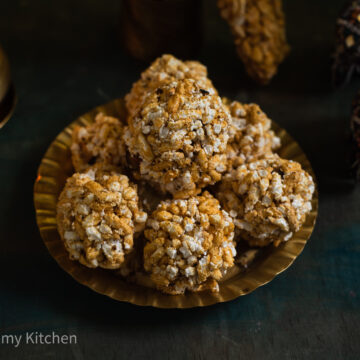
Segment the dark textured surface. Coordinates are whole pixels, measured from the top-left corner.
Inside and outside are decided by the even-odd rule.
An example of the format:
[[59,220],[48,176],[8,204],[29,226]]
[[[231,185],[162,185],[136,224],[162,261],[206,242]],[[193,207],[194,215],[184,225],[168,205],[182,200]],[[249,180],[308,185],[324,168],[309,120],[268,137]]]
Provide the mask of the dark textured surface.
[[345,173],[347,148],[346,137],[352,99],[359,85],[356,81],[340,92],[331,91],[329,54],[332,50],[335,18],[344,1],[336,0],[299,0],[285,1],[292,53],[270,86],[261,88],[248,81],[236,56],[227,26],[217,15],[214,1],[205,0],[204,21],[206,36],[198,58],[208,66],[215,84],[223,95],[241,100],[258,102],[270,116],[289,131],[303,147],[313,164],[320,183],[320,214],[315,231],[307,247],[291,268],[267,285],[246,296],[231,302],[206,308],[181,311],[154,310],[115,302],[97,294],[78,284],[59,268],[42,243],[36,226],[32,202],[32,188],[40,158],[55,135],[77,116],[97,105],[125,94],[145,65],[132,61],[119,46],[117,32],[119,1],[71,0],[56,1],[2,0],[0,4],[0,41],[10,58],[19,101],[14,116],[0,132],[0,243],[0,334],[23,334],[27,331],[55,332],[78,335],[78,345],[21,345],[16,349],[10,345],[0,345],[1,359],[185,359],[358,359],[360,355],[360,286],[360,187],[353,188]]

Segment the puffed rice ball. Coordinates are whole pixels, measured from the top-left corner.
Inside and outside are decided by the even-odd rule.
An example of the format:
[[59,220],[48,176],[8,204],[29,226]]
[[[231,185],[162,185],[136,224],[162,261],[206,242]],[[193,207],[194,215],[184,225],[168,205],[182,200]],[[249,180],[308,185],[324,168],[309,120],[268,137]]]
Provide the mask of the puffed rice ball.
[[232,118],[229,130],[230,139],[228,143],[227,151],[228,163],[228,170],[245,163],[253,161],[271,153],[280,147],[281,143],[280,138],[275,135],[271,128],[271,121],[257,104],[242,104],[236,101],[230,103],[227,99],[223,99],[224,104],[228,107]]
[[182,294],[185,290],[196,291],[209,287],[214,291],[218,291],[217,281],[221,279],[228,269],[233,266],[236,253],[233,240],[234,234],[234,224],[227,212],[221,209],[218,200],[205,191],[201,196],[192,197],[186,200],[181,199],[167,200],[160,203],[158,207],[150,217],[146,225],[145,236],[148,241],[144,249],[144,264],[145,270],[151,273],[151,278],[159,289],[166,293],[173,294]]
[[315,187],[312,177],[302,169],[300,164],[294,161],[282,159],[276,155],[270,155],[264,159],[242,165],[234,169],[228,174],[224,176],[217,195],[222,205],[234,219],[237,235],[248,241],[251,246],[265,246],[273,242],[276,247],[280,242],[289,240],[301,227],[312,208],[311,202]]
[[100,162],[109,165],[117,166],[124,163],[126,156],[126,149],[122,138],[123,136],[123,125],[118,119],[99,113],[95,118],[95,122],[94,123],[84,127],[78,126],[75,127],[72,134],[72,144],[71,146],[72,160],[75,171],[79,172],[86,169],[90,166]]
[[248,74],[254,79],[262,84],[267,84],[277,72],[278,67],[284,60],[288,54],[290,49],[286,39],[285,16],[282,7],[282,0],[217,0],[221,16],[228,22],[235,39],[235,43],[237,52],[243,63]]
[[57,204],[57,221],[59,233],[72,260],[76,260],[85,265],[92,268],[100,267],[108,269],[117,269],[123,264],[125,255],[132,251],[134,233],[143,229],[148,214],[140,210],[136,186],[132,185],[127,177],[107,168],[105,169],[100,166],[94,166],[81,173],[76,173],[68,179]]
[[154,61],[149,68],[144,71],[141,75],[141,77],[133,86],[129,94],[126,95],[125,100],[126,106],[129,114],[133,115],[138,107],[141,106],[148,93],[166,83],[178,80],[189,79],[193,79],[199,82],[200,86],[212,94],[217,93],[211,81],[207,77],[207,70],[205,66],[196,61],[186,61],[184,62],[171,55],[165,54]]
[[178,198],[187,197],[198,194],[204,186],[213,184],[220,180],[223,173],[226,169],[226,147],[228,140],[228,126],[231,120],[229,112],[223,105],[220,98],[203,89],[197,81],[186,79],[173,82],[155,89],[146,99],[144,103],[139,109],[135,116],[129,118],[129,125],[124,132],[124,137],[131,159],[130,161],[139,173],[138,178],[148,181],[159,188],[162,192],[169,192]]

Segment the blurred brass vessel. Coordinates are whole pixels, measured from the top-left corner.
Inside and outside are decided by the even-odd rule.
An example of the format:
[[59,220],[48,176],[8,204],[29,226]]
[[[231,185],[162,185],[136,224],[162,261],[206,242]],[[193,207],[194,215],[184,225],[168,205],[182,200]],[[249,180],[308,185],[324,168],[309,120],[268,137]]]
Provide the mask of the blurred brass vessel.
[[130,55],[137,59],[148,62],[165,53],[170,53],[180,58],[192,58],[198,53],[202,40],[202,0],[123,0],[120,23],[121,36],[123,44]]
[[0,45],[0,130],[11,116],[15,107],[16,99],[14,88],[11,82],[11,78],[10,67],[9,62],[5,53]]

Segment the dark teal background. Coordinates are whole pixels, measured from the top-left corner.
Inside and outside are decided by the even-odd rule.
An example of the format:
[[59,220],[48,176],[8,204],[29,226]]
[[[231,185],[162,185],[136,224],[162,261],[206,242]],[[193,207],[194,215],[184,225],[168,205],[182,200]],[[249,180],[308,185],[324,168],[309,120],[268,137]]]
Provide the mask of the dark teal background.
[[0,334],[23,334],[27,331],[57,332],[78,335],[78,345],[22,345],[16,349],[9,345],[0,345],[0,359],[293,359],[360,359],[360,187],[354,188],[346,175],[347,132],[352,98],[359,87],[359,80],[342,90],[335,92],[331,90],[329,56],[332,50],[335,18],[344,1],[336,0],[284,0],[288,23],[288,38],[293,50],[274,80],[268,87],[259,87],[247,79],[236,56],[227,25],[218,16],[214,1],[204,0],[204,16],[205,38],[198,57],[208,66],[210,75],[221,94],[239,100],[259,103],[268,115],[288,130],[302,146],[312,162],[320,184],[320,211],[317,225],[309,243],[291,268],[267,285],[248,295],[231,302],[206,308],[182,311],[142,308],[113,301],[78,284],[60,269],[44,247],[36,226],[32,198],[32,190],[38,164],[50,142],[72,120],[95,106],[124,95],[146,65],[134,61],[124,53],[119,44],[117,31],[120,1],[70,0],[55,1],[27,0],[1,0],[0,5],[0,42],[8,53],[19,100],[14,116],[0,133]]

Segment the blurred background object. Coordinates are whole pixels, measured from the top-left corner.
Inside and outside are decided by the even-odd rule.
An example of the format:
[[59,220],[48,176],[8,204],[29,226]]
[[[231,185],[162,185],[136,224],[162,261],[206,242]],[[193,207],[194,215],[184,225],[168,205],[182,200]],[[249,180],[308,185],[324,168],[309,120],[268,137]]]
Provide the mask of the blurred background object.
[[277,72],[279,66],[289,54],[290,48],[288,44],[286,34],[285,15],[283,11],[282,0],[218,0],[217,2],[221,15],[229,24],[234,37],[236,48],[238,55],[242,61],[249,76],[262,85],[268,84]]
[[360,93],[359,91],[353,101],[351,121],[350,125],[351,130],[352,140],[352,167],[351,167],[353,175],[357,181],[360,181]]
[[120,30],[123,43],[128,52],[137,59],[145,61],[149,61],[165,53],[170,53],[181,58],[192,58],[196,54],[200,47],[202,40],[202,23],[201,0],[123,0],[123,7],[121,14]]
[[14,88],[11,82],[11,78],[9,62],[5,53],[0,45],[0,130],[11,116],[14,109],[16,100]]
[[336,22],[336,36],[335,51],[333,58],[332,74],[334,87],[340,87],[349,83],[354,76],[360,74],[360,0],[348,0]]

